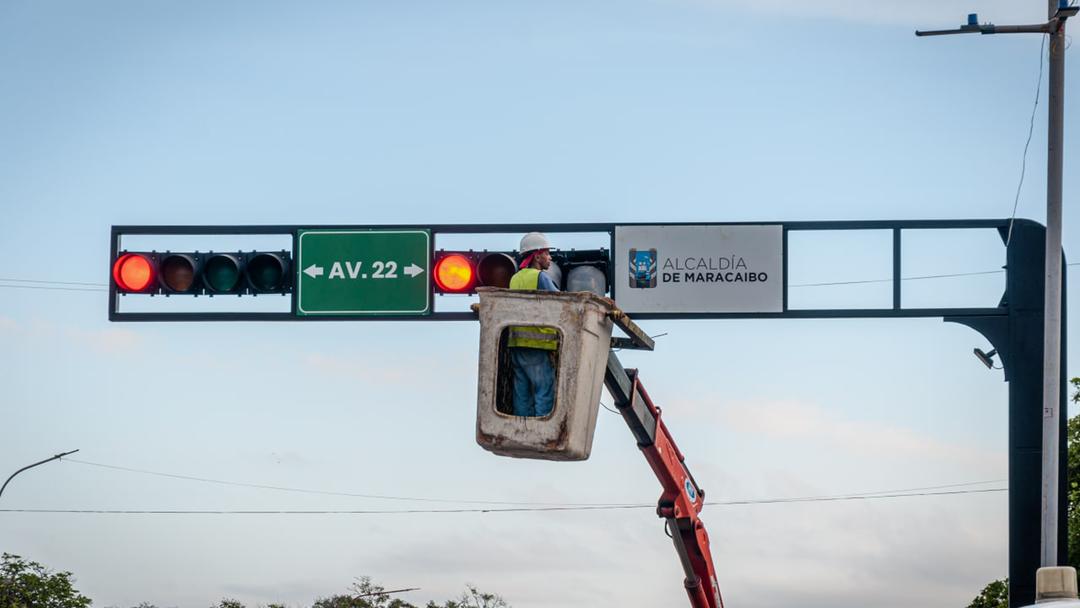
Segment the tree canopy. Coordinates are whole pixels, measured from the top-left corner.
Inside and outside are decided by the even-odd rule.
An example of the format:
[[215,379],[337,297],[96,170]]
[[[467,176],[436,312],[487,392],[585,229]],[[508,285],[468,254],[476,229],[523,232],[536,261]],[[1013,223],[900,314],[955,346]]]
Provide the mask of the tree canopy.
[[72,574],[68,572],[53,572],[39,563],[25,560],[17,555],[3,553],[0,559],[0,607],[7,608],[88,608],[93,601],[74,588]]

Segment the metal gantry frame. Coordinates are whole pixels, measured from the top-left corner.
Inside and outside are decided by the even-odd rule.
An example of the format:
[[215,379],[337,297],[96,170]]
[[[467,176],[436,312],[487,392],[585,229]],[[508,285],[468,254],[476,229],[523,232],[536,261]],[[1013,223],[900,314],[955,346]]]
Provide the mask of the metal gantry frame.
[[[949,308],[904,308],[901,304],[901,255],[903,230],[962,229],[998,229],[1008,226],[1009,220],[873,220],[866,221],[743,222],[727,223],[579,223],[501,224],[288,225],[246,226],[113,226],[111,238],[111,260],[115,260],[120,251],[121,238],[130,235],[288,235],[292,237],[294,257],[299,248],[298,235],[303,230],[430,230],[433,237],[443,234],[517,234],[536,230],[548,233],[608,233],[610,252],[615,250],[615,231],[617,227],[641,226],[780,225],[783,230],[783,311],[778,313],[688,313],[630,312],[635,320],[660,319],[732,319],[777,318],[791,319],[980,316],[1004,314],[1003,307]],[[892,232],[893,258],[893,291],[892,306],[888,308],[844,309],[788,309],[788,235],[792,232],[819,231],[864,231],[888,230]],[[467,311],[434,311],[426,315],[407,316],[397,315],[323,315],[301,318],[296,315],[296,290],[292,293],[293,302],[290,312],[120,312],[118,302],[120,297],[110,276],[109,319],[113,321],[452,321],[476,320],[475,313]],[[613,264],[609,264],[608,277],[612,299],[618,300],[618,281],[612,280]],[[428,263],[433,265],[436,248],[433,240]]]
[[[121,239],[129,235],[292,235],[294,259],[298,251],[298,236],[301,230],[337,229],[366,230],[430,230],[434,238],[441,234],[512,234],[540,231],[548,233],[608,233],[610,251],[615,254],[615,230],[622,226],[697,226],[782,225],[783,267],[783,305],[780,313],[637,313],[626,311],[636,320],[659,319],[753,319],[936,318],[969,326],[983,335],[999,353],[1009,389],[1009,564],[1010,596],[1025,603],[1034,597],[1036,569],[1040,566],[1042,410],[1044,347],[1043,337],[1046,228],[1031,220],[987,219],[961,220],[896,220],[780,222],[600,223],[372,225],[176,226],[113,226],[111,233],[111,263],[121,251]],[[789,309],[788,236],[793,232],[816,231],[879,231],[892,231],[892,301],[889,307],[857,309]],[[904,230],[956,230],[961,229],[996,230],[1004,243],[1012,230],[1006,246],[1005,289],[998,306],[955,308],[904,308],[902,301],[902,236]],[[117,321],[476,321],[476,312],[436,311],[420,316],[296,316],[297,292],[293,290],[291,312],[255,313],[233,312],[119,312],[120,295],[109,277],[109,320]],[[1065,561],[1067,476],[1060,475],[1058,486],[1058,542],[1059,564]],[[1058,469],[1066,472],[1066,419],[1062,416],[1059,424]],[[614,264],[607,264],[612,298],[618,301],[618,281],[613,280]],[[1066,342],[1063,317],[1060,346],[1063,371],[1065,367]],[[1063,404],[1066,397],[1066,377],[1062,371],[1059,386]],[[431,241],[429,269],[435,254],[435,239]]]

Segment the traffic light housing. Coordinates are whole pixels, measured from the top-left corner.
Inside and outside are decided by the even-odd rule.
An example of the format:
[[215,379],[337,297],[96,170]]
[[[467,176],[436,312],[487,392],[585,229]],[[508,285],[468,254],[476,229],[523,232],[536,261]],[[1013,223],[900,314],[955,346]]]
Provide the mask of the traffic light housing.
[[556,251],[552,252],[553,264],[557,264],[562,271],[565,281],[558,283],[561,290],[570,292],[587,291],[602,297],[607,297],[610,291],[611,274],[609,250],[605,249],[596,250],[576,250]]
[[509,252],[469,251],[439,251],[435,255],[432,277],[435,292],[441,294],[468,294],[475,293],[475,289],[482,286],[508,288],[511,278],[516,271],[516,264],[513,254]]
[[207,252],[136,252],[122,251],[113,262],[112,277],[117,292],[123,294],[206,295],[287,294],[293,291],[292,256],[288,251],[258,251],[229,253]]
[[[518,271],[517,252],[466,251],[448,251],[442,250],[435,253],[432,277],[434,292],[440,294],[473,294],[478,286],[509,288],[510,278]],[[609,255],[606,249],[592,250],[552,250],[552,267],[546,272],[562,291],[588,291],[604,297],[609,291]]]

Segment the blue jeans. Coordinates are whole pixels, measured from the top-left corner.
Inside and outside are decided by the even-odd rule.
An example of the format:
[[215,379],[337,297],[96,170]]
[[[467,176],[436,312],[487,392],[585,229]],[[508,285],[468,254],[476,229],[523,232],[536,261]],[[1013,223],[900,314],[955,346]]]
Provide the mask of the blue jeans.
[[513,407],[514,415],[536,417],[547,416],[553,410],[555,387],[555,372],[549,355],[550,351],[531,348],[515,347],[510,349],[513,372]]

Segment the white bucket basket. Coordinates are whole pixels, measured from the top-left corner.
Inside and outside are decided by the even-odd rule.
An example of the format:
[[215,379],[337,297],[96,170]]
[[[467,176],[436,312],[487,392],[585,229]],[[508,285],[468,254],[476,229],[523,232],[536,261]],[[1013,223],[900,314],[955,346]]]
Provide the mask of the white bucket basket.
[[[611,301],[586,292],[515,291],[491,288],[479,288],[480,331],[477,418],[477,442],[485,449],[503,456],[566,461],[587,459],[590,454],[611,339],[612,322],[608,314],[614,306]],[[514,416],[512,412],[512,374],[506,340],[511,326],[529,326],[555,328],[559,333],[554,407],[549,415],[541,417]]]

